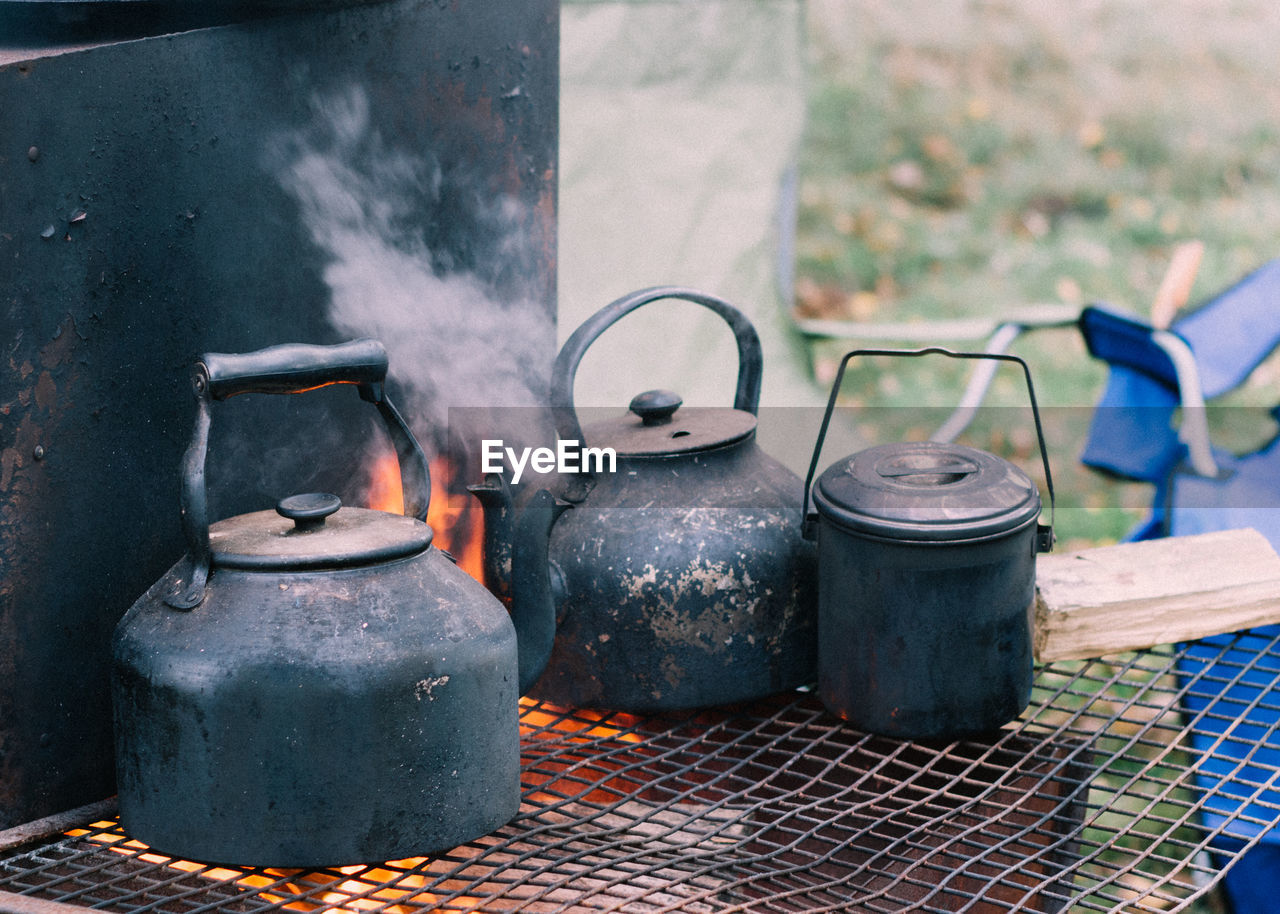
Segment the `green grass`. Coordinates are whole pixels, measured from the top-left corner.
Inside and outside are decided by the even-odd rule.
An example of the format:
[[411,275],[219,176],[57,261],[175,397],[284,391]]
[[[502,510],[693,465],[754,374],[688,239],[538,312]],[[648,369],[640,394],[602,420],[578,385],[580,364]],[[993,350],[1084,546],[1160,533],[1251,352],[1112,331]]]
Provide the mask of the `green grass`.
[[[1077,5],[1028,0],[1016,4],[869,0],[812,0],[810,108],[801,172],[796,314],[865,322],[926,321],[1001,313],[1031,303],[1109,303],[1147,311],[1177,243],[1197,237],[1207,246],[1191,302],[1214,293],[1280,252],[1280,60],[1265,37],[1280,25],[1280,10],[1258,2],[1206,7],[1183,0],[1154,8],[1129,0]],[[1115,484],[1077,466],[1089,412],[1106,375],[1070,331],[1047,331],[1014,349],[1031,363],[1041,400],[1052,414],[1051,449],[1058,486],[1061,538],[1069,543],[1114,541],[1138,519],[1150,495],[1140,487]],[[914,432],[922,422],[906,408],[953,403],[961,382],[955,370],[907,367],[856,372],[844,389],[849,402],[895,407],[874,413],[882,440]],[[1025,439],[1003,413],[969,440],[1013,458],[1026,455]],[[1263,439],[1275,426],[1260,411],[1229,411],[1228,441]],[[1278,400],[1272,371],[1236,399],[1254,407]],[[847,345],[828,342],[812,347],[819,379]],[[1021,403],[1018,385],[1001,383],[994,402]]]

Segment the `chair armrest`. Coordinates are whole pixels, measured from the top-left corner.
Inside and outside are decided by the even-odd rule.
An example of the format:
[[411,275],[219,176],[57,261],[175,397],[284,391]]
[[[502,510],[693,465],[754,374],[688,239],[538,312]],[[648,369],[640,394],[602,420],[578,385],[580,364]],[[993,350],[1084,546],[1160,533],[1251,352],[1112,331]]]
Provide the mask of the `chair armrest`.
[[1116,369],[1127,370],[1146,376],[1172,388],[1176,393],[1183,415],[1177,438],[1187,447],[1189,460],[1196,474],[1212,478],[1218,476],[1218,467],[1213,457],[1199,367],[1193,351],[1185,339],[1173,331],[1157,329],[1139,317],[1100,305],[1091,305],[1081,313],[1080,328],[1090,354]]
[[1200,379],[1200,372],[1191,348],[1180,336],[1170,331],[1152,329],[1151,341],[1167,354],[1174,367],[1182,410],[1182,422],[1179,432],[1179,437],[1187,447],[1189,460],[1197,474],[1209,478],[1216,478],[1220,472],[1212,453],[1204,399]]

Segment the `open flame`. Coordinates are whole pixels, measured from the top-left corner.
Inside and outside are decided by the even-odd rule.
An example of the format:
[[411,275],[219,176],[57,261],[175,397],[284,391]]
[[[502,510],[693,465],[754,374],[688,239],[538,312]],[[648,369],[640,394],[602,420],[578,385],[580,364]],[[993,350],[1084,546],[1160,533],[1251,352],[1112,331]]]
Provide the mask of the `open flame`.
[[[461,481],[461,475],[452,461],[445,457],[436,457],[430,463],[431,490],[427,521],[434,534],[433,543],[453,556],[460,568],[479,581],[483,581],[483,530],[482,515],[474,498],[464,491],[453,491]],[[399,514],[403,512],[403,494],[398,460],[392,452],[377,458],[371,465],[366,500],[370,508]]]

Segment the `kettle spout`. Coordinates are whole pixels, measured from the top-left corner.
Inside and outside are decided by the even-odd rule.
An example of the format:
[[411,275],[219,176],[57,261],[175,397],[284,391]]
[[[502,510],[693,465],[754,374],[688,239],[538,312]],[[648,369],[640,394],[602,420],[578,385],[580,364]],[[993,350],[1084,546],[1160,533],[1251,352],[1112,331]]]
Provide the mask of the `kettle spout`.
[[551,655],[556,630],[557,602],[549,553],[550,534],[557,518],[572,505],[544,490],[539,490],[522,512],[516,526],[511,565],[511,614],[517,632],[519,677],[519,692],[523,695],[541,675]]
[[513,494],[504,477],[498,474],[487,474],[483,484],[470,485],[466,488],[480,501],[483,517],[483,557],[482,568],[485,587],[505,604],[510,606],[511,592],[512,555],[515,527]]

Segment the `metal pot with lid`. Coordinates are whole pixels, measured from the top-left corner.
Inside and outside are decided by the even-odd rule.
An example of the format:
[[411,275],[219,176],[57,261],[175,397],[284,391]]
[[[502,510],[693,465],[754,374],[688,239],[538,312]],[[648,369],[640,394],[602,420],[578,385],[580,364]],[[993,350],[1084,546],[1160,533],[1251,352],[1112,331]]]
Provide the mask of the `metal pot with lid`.
[[[718,297],[677,286],[640,290],[606,305],[573,332],[554,361],[551,388],[560,444],[613,451],[617,465],[540,480],[568,509],[546,537],[524,538],[514,528],[515,496],[503,478],[491,476],[473,490],[485,507],[486,578],[496,592],[509,594],[514,613],[540,616],[556,633],[551,659],[529,694],[563,705],[649,711],[696,708],[749,700],[809,683],[814,669],[813,546],[802,538],[799,513],[803,492],[798,476],[762,451],[755,438],[762,371],[760,338],[744,313]],[[629,410],[582,427],[574,402],[575,375],[585,352],[604,331],[637,308],[662,299],[680,299],[708,308],[730,325],[739,349],[737,384],[733,407],[685,408],[678,393],[648,390],[631,399]]]
[[[198,421],[184,460],[182,516],[189,553],[126,612],[114,633],[112,678],[119,802],[123,824],[131,835],[168,854],[212,862],[267,866],[306,867],[395,859],[444,850],[494,830],[517,813],[519,802],[517,631],[501,603],[434,546],[426,517],[430,487],[424,454],[382,389],[388,362],[381,343],[362,340],[336,346],[285,345],[241,355],[207,354],[194,366]],[[282,499],[275,508],[208,523],[204,474],[212,402],[249,392],[296,393],[335,383],[350,383],[380,411],[399,458],[405,498],[405,516],[344,505],[334,495],[311,493]],[[554,513],[534,509],[534,519],[549,526]]]
[[920,441],[877,445],[835,462],[812,482],[846,365],[857,356],[918,356],[933,353],[964,359],[988,358],[1020,364],[1026,379],[1051,505],[1054,492],[1029,368],[1017,356],[930,350],[858,350],[847,354],[839,366],[805,483],[806,509],[810,490],[816,514],[806,516],[807,534],[818,538],[819,616],[818,678],[820,695],[827,708],[865,731],[911,739],[948,739],[990,731],[1015,718],[1028,704],[1032,681],[1032,637],[1030,613],[1034,598],[1036,554],[1052,547],[1052,524],[1040,525],[1041,501],[1037,486],[1019,467],[991,453],[951,442]]

